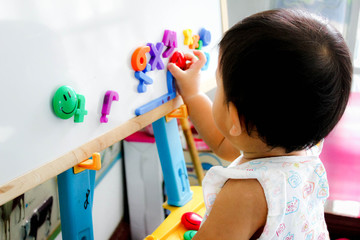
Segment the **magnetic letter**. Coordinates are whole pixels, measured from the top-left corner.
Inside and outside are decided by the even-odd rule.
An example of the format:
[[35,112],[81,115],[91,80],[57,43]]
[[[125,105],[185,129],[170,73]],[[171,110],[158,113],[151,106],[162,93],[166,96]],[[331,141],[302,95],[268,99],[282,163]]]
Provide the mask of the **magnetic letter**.
[[184,41],[184,45],[189,45],[193,44],[192,31],[191,29],[187,29],[183,31],[184,37],[185,37]]
[[211,39],[211,35],[210,31],[209,31],[204,28],[203,27],[200,31],[199,36],[200,36],[200,40],[202,40],[203,44],[204,47],[208,45],[209,43],[210,45]]
[[142,71],[136,71],[134,75],[139,80],[139,84],[137,89],[139,93],[141,93],[146,92],[146,88],[145,84],[152,84],[153,82],[153,81],[150,77],[145,74],[146,72],[151,71],[151,65],[149,64],[147,64],[146,68]]
[[203,44],[202,40],[199,40],[198,45],[199,45],[197,49],[196,47],[197,50],[202,50]]
[[175,51],[170,60],[171,63],[175,63],[178,67],[184,70],[186,66],[186,61],[184,56],[183,53],[182,53],[178,51]]
[[148,46],[144,46],[137,48],[133,53],[131,61],[132,67],[135,71],[141,71],[145,69],[147,64],[147,62],[146,53],[150,51],[150,47]]
[[79,123],[84,121],[84,116],[88,113],[86,109],[85,111],[85,97],[83,95],[77,94],[78,102],[77,109],[74,118],[74,122]]
[[161,58],[161,54],[164,47],[164,43],[160,42],[156,44],[156,47],[154,44],[150,43],[149,43],[146,45],[150,47],[150,52],[151,58],[149,62],[149,63],[151,66],[151,70],[155,70],[156,67],[159,71],[160,70],[164,69],[164,65]]
[[109,91],[106,92],[105,95],[103,103],[102,111],[102,115],[100,119],[100,122],[103,123],[107,123],[108,121],[107,115],[111,114],[110,113],[111,105],[113,101],[117,101],[119,100],[119,96],[117,92],[109,90]]
[[203,71],[208,69],[210,60],[210,54],[206,52],[204,52],[205,55],[207,60],[205,64],[201,69]]
[[165,30],[162,42],[163,42],[164,45],[168,47],[167,48],[163,53],[162,56],[165,58],[169,57],[173,51],[177,48],[177,37],[176,32],[168,30]]
[[194,49],[199,47],[199,43],[198,43],[200,39],[199,35],[193,35],[192,39],[193,37],[193,44],[190,44],[189,47],[190,49]]

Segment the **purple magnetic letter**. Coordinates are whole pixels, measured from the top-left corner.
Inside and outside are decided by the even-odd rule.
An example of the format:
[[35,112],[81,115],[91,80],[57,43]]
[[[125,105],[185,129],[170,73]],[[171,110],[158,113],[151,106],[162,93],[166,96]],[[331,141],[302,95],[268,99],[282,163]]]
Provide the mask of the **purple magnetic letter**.
[[119,96],[117,92],[109,90],[105,94],[102,110],[102,115],[100,119],[100,122],[103,123],[107,123],[108,121],[108,119],[106,115],[109,115],[112,102],[113,101],[117,101],[119,100]]
[[169,57],[175,49],[176,47],[177,49],[177,37],[176,32],[169,30],[165,30],[162,41],[167,48],[163,53],[162,56],[165,58]]
[[161,53],[164,47],[164,43],[160,42],[156,44],[156,48],[154,44],[150,43],[149,43],[146,45],[150,47],[150,52],[151,58],[149,62],[149,63],[151,66],[151,70],[155,70],[155,68],[156,68],[160,70],[164,69],[164,65],[161,58]]

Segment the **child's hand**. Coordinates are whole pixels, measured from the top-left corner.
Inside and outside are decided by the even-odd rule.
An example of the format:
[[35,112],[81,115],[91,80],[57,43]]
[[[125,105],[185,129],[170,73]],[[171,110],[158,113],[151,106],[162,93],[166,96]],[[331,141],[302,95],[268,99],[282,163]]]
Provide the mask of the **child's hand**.
[[184,71],[177,66],[176,64],[172,63],[168,63],[168,69],[174,77],[176,81],[177,88],[184,101],[200,93],[200,73],[201,69],[207,61],[205,55],[201,51],[193,50],[194,54],[188,53],[184,55],[187,62],[186,68]]

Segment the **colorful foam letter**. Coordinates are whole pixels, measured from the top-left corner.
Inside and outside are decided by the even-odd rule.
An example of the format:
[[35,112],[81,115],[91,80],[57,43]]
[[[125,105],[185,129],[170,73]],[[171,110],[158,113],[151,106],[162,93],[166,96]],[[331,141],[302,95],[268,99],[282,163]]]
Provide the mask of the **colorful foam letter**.
[[151,51],[149,46],[143,46],[138,48],[134,51],[131,61],[132,67],[135,71],[142,71],[146,68],[147,62],[146,53]]
[[176,47],[177,49],[177,37],[176,32],[169,30],[165,30],[162,41],[165,46],[167,46],[167,49],[163,52],[162,56],[165,58],[169,57],[175,49]]
[[163,62],[161,58],[161,54],[164,47],[164,43],[160,42],[155,45],[157,46],[153,45],[155,44],[149,43],[146,45],[150,47],[150,52],[151,58],[149,62],[149,63],[151,66],[151,70],[155,70],[156,67],[159,71],[160,70],[164,69],[164,66]]
[[184,70],[186,66],[186,61],[183,53],[182,53],[178,51],[175,51],[170,60],[171,63],[175,63],[178,67]]
[[192,31],[191,29],[187,29],[183,31],[183,34],[185,38],[184,39],[184,45],[189,45],[193,44]]
[[85,97],[83,95],[77,94],[78,101],[77,108],[77,109],[74,116],[74,122],[79,123],[84,121],[84,116],[88,113],[86,109],[85,111]]
[[204,28],[202,28],[199,33],[200,39],[200,41],[201,39],[204,47],[210,44],[211,40],[211,35],[210,31],[209,31]]
[[103,103],[102,111],[102,115],[100,119],[100,122],[103,123],[107,123],[108,121],[107,115],[111,114],[110,113],[111,105],[113,101],[117,101],[119,100],[119,96],[117,92],[109,90],[109,91],[106,92],[105,95]]
[[190,44],[189,47],[190,49],[194,49],[199,47],[199,42],[200,38],[199,35],[193,35],[192,39],[193,37],[193,44]]
[[199,40],[198,45],[199,46],[195,49],[199,50],[202,50],[203,44],[202,40]]
[[146,75],[146,72],[151,71],[151,65],[149,64],[147,64],[146,68],[142,71],[136,71],[134,75],[139,80],[139,84],[137,89],[139,93],[141,93],[146,92],[146,88],[145,84],[148,85],[153,83],[153,81],[150,77]]
[[206,52],[204,52],[205,55],[207,60],[205,64],[201,69],[202,71],[207,70],[209,65],[210,59],[210,54]]

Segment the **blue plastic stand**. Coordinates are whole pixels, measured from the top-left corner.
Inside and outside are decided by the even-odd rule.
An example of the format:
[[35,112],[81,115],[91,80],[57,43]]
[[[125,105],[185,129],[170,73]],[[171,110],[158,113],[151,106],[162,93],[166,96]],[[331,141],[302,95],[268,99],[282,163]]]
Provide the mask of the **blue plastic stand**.
[[168,93],[165,94],[158,98],[153,100],[146,104],[140,107],[135,110],[135,114],[138,116],[143,114],[154,109],[171,100],[176,97],[176,93],[175,84],[174,78],[170,72],[171,71],[167,71],[167,85]]
[[165,122],[165,116],[152,124],[160,160],[165,183],[165,187],[168,197],[168,204],[174,206],[182,206],[192,199],[193,192],[190,189],[189,181],[182,148],[176,119],[171,120],[170,122]]
[[73,168],[70,169],[58,175],[58,185],[61,221],[62,238],[68,240],[94,240],[93,233],[92,211],[95,179],[96,171],[92,170],[85,170],[82,172],[75,174],[73,172]]

